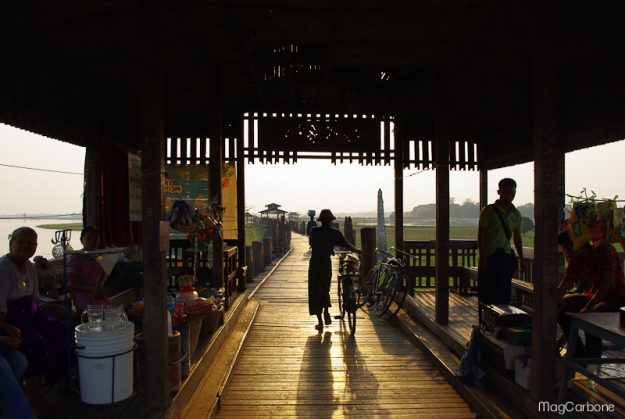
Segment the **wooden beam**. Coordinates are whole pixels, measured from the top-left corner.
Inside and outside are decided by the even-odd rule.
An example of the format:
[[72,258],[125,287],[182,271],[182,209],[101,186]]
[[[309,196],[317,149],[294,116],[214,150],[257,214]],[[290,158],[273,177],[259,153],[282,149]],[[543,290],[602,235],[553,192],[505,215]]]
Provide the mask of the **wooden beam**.
[[483,168],[479,169],[479,204],[480,210],[484,208],[488,203],[488,170]]
[[168,339],[166,311],[166,283],[165,254],[160,245],[160,224],[164,217],[164,199],[163,195],[165,166],[164,157],[164,122],[163,77],[161,55],[162,6],[160,1],[150,2],[142,2],[143,29],[141,71],[141,140],[142,162],[141,168],[142,178],[142,220],[145,306],[144,329],[146,348],[146,381],[148,406],[155,408],[164,408],[170,404],[169,387]]
[[[240,128],[241,128],[237,136],[236,156],[237,196],[237,227],[238,249],[238,257],[239,267],[245,266],[248,262],[246,259],[246,242],[245,219],[245,168],[244,145],[244,125],[242,117],[239,122],[241,124]],[[245,280],[241,280],[239,284],[240,291],[245,289]]]
[[555,397],[555,379],[557,306],[556,287],[559,277],[558,270],[560,263],[557,240],[564,203],[564,154],[561,147],[559,122],[560,108],[558,87],[560,83],[557,67],[556,26],[555,5],[553,1],[535,0],[533,5],[534,13],[533,20],[533,104],[534,126],[535,176],[534,182],[536,229],[533,271],[534,290],[533,299],[533,330],[532,349],[531,394],[536,401],[552,401]]
[[394,185],[395,227],[395,247],[403,251],[403,244],[404,238],[403,229],[404,225],[403,220],[403,204],[404,200],[403,191],[404,146],[403,135],[400,126],[400,121],[396,120],[394,128],[394,142],[395,148],[394,171]]
[[436,295],[435,322],[444,325],[448,324],[449,300],[449,231],[450,225],[449,218],[450,214],[449,205],[450,201],[449,190],[449,134],[450,128],[447,99],[448,93],[447,68],[439,68],[436,73],[437,101],[436,136],[436,142],[435,146],[436,152],[436,243],[435,251],[436,255],[436,280],[435,291]]
[[[215,63],[212,67],[209,75],[213,94],[209,106],[209,134],[210,139],[209,176],[209,183],[210,203],[218,203],[220,207],[222,205],[221,174],[223,159],[222,116],[221,87],[221,70],[219,64]],[[224,286],[223,265],[223,230],[213,236],[213,264],[211,270],[211,284],[215,287],[220,288]]]

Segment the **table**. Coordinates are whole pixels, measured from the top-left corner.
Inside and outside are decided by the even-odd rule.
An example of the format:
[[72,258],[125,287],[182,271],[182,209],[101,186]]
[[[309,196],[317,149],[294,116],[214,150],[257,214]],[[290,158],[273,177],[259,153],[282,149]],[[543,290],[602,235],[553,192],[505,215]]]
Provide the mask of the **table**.
[[590,371],[578,362],[582,361],[588,364],[600,364],[625,363],[625,359],[617,358],[592,358],[574,359],[576,339],[580,330],[590,333],[604,340],[607,340],[622,348],[625,347],[625,328],[620,327],[619,318],[619,313],[595,312],[597,313],[569,313],[572,319],[567,349],[567,355],[565,359],[565,377],[561,382],[558,398],[558,402],[563,403],[568,382],[572,371],[576,371],[593,380],[621,397],[625,397],[625,391]]

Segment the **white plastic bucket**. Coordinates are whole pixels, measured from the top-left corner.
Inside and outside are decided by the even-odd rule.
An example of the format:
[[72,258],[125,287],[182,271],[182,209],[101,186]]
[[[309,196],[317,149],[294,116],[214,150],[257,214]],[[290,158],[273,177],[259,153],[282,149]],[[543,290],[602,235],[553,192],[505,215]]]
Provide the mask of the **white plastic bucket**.
[[97,332],[81,330],[81,324],[76,329],[76,342],[78,350],[78,362],[81,397],[82,401],[89,404],[107,404],[124,400],[131,396],[133,392],[133,364],[134,330],[131,322],[128,326],[118,329]]

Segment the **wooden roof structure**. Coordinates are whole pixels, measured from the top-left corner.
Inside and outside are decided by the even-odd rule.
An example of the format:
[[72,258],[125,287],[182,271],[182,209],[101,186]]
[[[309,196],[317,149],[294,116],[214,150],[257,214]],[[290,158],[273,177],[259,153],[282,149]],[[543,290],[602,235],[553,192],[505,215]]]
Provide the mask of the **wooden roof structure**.
[[[403,168],[437,169],[437,215],[436,254],[449,253],[449,169],[480,170],[480,202],[484,205],[488,170],[533,160],[535,166],[536,242],[534,271],[533,367],[532,394],[535,400],[551,400],[555,378],[555,323],[554,290],[558,277],[557,234],[564,201],[564,153],[625,138],[625,25],[625,2],[618,0],[579,1],[557,0],[361,0],[357,1],[209,0],[198,2],[62,0],[54,2],[27,0],[0,4],[0,122],[87,147],[87,164],[94,145],[107,141],[141,152],[142,230],[144,237],[158,237],[163,216],[161,183],[165,160],[211,164],[211,202],[221,203],[220,173],[222,160],[237,162],[239,221],[244,219],[244,162],[291,163],[301,158],[322,158],[366,164],[395,164],[396,243],[403,244]],[[155,241],[146,241],[143,249],[146,283],[146,346],[154,351],[152,373],[161,375],[149,381],[148,398],[157,405],[167,399],[165,294],[162,254]],[[436,322],[447,323],[449,310],[448,263],[437,263],[436,306]],[[214,261],[221,257],[221,245],[214,241]],[[214,275],[222,277],[221,264],[215,263]],[[239,245],[244,245],[244,229],[240,229]],[[85,194],[85,202],[98,198]]]
[[[455,149],[459,169],[474,169],[477,161],[486,169],[532,161],[532,8],[524,1],[473,0],[361,1],[339,4],[330,0],[286,1],[276,0],[211,0],[203,2],[177,2],[164,4],[162,26],[163,46],[161,60],[165,70],[165,132],[172,138],[205,138],[209,129],[207,99],[220,95],[224,120],[224,137],[240,136],[240,118],[244,114],[261,125],[259,149],[250,153],[264,161],[295,161],[305,151],[323,152],[320,156],[341,159],[330,152],[360,153],[360,163],[387,163],[394,153],[386,154],[377,132],[369,130],[372,119],[384,121],[403,116],[402,134],[406,141],[406,155],[417,155],[408,164],[432,168],[438,78],[444,73],[449,97],[450,138],[459,142]],[[0,122],[80,145],[100,140],[114,141],[134,150],[139,148],[141,9],[141,1],[90,1],[62,0],[58,2],[2,2],[0,32]],[[625,10],[624,2],[600,0],[591,6],[584,2],[555,1],[555,29],[561,105],[561,132],[565,152],[625,138],[625,58],[622,53],[625,35],[620,18]],[[325,143],[292,133],[303,122],[306,128],[313,126]],[[287,145],[283,137],[290,131]]]

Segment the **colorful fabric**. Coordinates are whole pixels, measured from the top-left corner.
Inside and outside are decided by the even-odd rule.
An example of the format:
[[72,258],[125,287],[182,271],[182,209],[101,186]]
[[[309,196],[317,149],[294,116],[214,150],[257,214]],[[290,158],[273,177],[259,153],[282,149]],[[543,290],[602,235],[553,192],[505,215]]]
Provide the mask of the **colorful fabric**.
[[71,296],[75,306],[80,310],[84,310],[86,306],[95,302],[102,303],[106,303],[107,299],[95,301],[92,292],[80,291],[72,289],[73,284],[79,283],[84,286],[92,287],[96,287],[104,281],[106,275],[103,269],[96,259],[92,256],[87,254],[70,254],[67,260],[67,267],[68,283],[70,290]]
[[[501,248],[507,253],[512,253],[510,242],[506,234],[499,217],[495,209],[492,205],[487,205],[481,212],[479,220],[479,227],[485,231],[485,243],[486,257],[491,256],[497,249]],[[498,207],[504,216],[504,221],[508,223],[509,229],[512,235],[521,233],[521,224],[522,216],[513,204],[510,212],[506,215],[504,210]],[[499,206],[497,201],[493,205]]]
[[22,337],[22,343],[19,349],[28,359],[28,367],[24,376],[37,376],[44,375],[46,385],[55,385],[64,374],[67,368],[66,355],[67,348],[66,343],[66,328],[64,324],[55,320],[48,319],[32,296],[26,296],[19,299],[9,301],[6,322],[20,329]]
[[611,290],[606,297],[605,301],[610,302],[614,302],[625,298],[625,277],[623,271],[623,267],[615,248],[611,245],[602,245],[602,246],[584,251],[572,258],[566,269],[563,279],[564,283],[571,285],[578,281],[586,281],[588,284],[588,289],[581,295],[592,296],[597,292],[600,280],[603,274],[613,274],[613,282],[611,285]]

